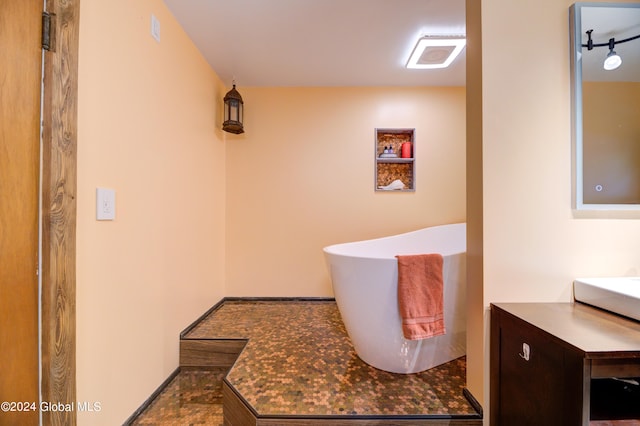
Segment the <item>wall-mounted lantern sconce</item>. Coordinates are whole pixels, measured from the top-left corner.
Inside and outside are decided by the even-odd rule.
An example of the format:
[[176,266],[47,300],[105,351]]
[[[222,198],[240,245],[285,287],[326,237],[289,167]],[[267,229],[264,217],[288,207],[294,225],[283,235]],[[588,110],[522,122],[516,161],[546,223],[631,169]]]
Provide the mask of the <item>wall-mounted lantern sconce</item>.
[[224,120],[222,129],[227,132],[235,134],[239,134],[244,133],[243,124],[243,101],[241,96],[235,87],[235,82],[232,89],[224,96]]

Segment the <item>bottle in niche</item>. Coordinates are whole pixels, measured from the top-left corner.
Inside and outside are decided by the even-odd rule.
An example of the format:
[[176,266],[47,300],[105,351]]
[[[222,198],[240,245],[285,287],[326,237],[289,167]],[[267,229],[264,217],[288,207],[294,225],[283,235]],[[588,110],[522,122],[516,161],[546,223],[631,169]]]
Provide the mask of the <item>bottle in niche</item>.
[[404,142],[401,146],[401,158],[411,158],[411,143],[409,142]]

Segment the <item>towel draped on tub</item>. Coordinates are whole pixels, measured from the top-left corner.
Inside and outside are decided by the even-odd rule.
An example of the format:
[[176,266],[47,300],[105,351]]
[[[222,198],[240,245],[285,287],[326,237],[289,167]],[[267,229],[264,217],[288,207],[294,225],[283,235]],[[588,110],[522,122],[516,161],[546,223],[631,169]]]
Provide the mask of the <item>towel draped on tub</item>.
[[445,334],[445,330],[443,306],[443,257],[439,254],[419,254],[415,255],[397,255],[398,265],[398,300],[404,338],[411,340],[418,340],[437,336]]

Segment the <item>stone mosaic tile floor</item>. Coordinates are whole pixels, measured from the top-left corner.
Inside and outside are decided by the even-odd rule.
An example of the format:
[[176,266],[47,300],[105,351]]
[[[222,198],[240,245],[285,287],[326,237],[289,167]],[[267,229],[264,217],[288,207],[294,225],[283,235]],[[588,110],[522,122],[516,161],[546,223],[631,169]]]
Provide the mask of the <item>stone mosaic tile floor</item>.
[[192,425],[223,426],[222,396],[222,380],[228,369],[210,369],[206,370],[194,369],[182,369],[179,373],[143,413],[134,421],[132,425],[164,425],[175,426]]
[[[474,417],[479,415],[463,394],[466,371],[466,361],[463,357],[422,373],[406,375],[388,373],[371,367],[358,358],[347,335],[334,301],[225,301],[221,307],[210,314],[184,337],[191,339],[248,339],[247,345],[227,376],[227,380],[260,415],[392,416]],[[176,379],[138,420],[139,424],[180,424],[170,422],[182,418],[182,424],[201,424],[199,418],[207,419],[206,424],[217,424],[219,414],[214,413],[210,403],[215,398],[211,384],[207,375],[216,375],[211,372],[193,372],[184,379]],[[192,406],[196,414],[187,418],[190,411]]]

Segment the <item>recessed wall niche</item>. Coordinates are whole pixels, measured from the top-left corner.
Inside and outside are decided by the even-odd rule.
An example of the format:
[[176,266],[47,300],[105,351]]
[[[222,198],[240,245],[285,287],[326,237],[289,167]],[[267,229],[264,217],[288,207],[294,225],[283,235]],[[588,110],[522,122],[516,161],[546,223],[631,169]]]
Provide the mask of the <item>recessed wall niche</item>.
[[375,128],[375,190],[382,192],[408,192],[415,191],[415,128]]

